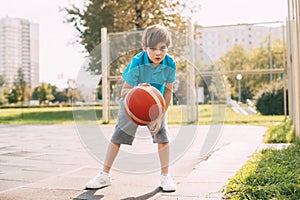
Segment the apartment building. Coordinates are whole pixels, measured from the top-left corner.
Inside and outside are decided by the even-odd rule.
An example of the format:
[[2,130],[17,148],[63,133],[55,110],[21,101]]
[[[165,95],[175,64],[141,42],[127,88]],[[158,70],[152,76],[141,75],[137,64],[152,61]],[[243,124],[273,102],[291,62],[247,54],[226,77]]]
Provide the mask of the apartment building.
[[283,25],[277,24],[273,24],[273,27],[269,24],[264,25],[258,24],[238,24],[236,25],[210,26],[206,27],[196,26],[195,29],[195,39],[197,43],[198,48],[197,48],[200,53],[202,60],[209,58],[212,62],[217,59],[226,54],[226,52],[234,47],[234,45],[239,44],[243,46],[247,50],[249,50],[260,46],[261,42],[266,39],[271,41],[272,43],[276,38],[283,39],[285,31]]
[[13,85],[17,78],[18,70],[20,68],[22,69],[24,76],[26,82],[33,87],[38,86],[39,82],[39,27],[37,23],[33,23],[26,19],[5,17],[0,19],[0,74],[3,78],[6,85],[11,86]]

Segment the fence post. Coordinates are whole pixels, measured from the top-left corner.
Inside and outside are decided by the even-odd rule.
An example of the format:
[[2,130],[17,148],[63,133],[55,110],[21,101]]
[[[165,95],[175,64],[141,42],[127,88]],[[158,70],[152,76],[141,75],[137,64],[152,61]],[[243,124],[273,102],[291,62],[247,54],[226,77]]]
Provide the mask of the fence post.
[[102,83],[102,117],[103,123],[109,123],[109,88],[108,75],[109,71],[108,58],[108,45],[107,28],[101,28],[101,63]]
[[289,35],[288,33],[289,49],[288,47],[289,52],[288,56],[289,62],[288,61],[289,66],[291,83],[291,87],[289,88],[291,91],[291,99],[292,103],[291,108],[293,110],[292,119],[294,125],[296,136],[300,140],[300,105],[299,107],[300,101],[300,86],[299,88],[300,81],[300,77],[299,73],[300,73],[299,67],[300,49],[299,41],[300,41],[300,0],[288,0],[288,21],[289,29],[288,27]]
[[197,122],[198,120],[198,110],[197,103],[196,90],[195,69],[193,66],[195,63],[195,49],[194,32],[194,28],[192,23],[189,19],[188,25],[187,40],[188,53],[187,68],[187,98],[188,118],[188,122]]

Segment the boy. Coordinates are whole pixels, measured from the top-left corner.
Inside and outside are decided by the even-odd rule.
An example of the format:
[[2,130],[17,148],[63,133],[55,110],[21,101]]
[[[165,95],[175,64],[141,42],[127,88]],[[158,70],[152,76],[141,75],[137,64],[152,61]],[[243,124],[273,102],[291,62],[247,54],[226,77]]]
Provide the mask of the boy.
[[[112,165],[118,153],[121,144],[125,144],[132,145],[138,125],[135,124],[129,119],[124,111],[123,104],[123,100],[130,89],[138,85],[151,85],[157,88],[164,97],[167,109],[171,100],[173,83],[175,81],[176,69],[176,64],[173,58],[167,53],[171,40],[170,34],[164,26],[158,25],[153,25],[144,30],[142,38],[142,43],[143,51],[137,54],[130,62],[121,77],[125,80],[121,92],[120,108],[116,126],[108,148],[104,165],[102,171],[86,184],[86,189],[96,189],[111,185],[111,179],[109,173]],[[161,187],[163,191],[176,191],[176,185],[169,173],[169,139],[167,133],[166,115],[161,120],[148,127],[153,139],[153,142],[158,144],[158,150],[161,167]]]

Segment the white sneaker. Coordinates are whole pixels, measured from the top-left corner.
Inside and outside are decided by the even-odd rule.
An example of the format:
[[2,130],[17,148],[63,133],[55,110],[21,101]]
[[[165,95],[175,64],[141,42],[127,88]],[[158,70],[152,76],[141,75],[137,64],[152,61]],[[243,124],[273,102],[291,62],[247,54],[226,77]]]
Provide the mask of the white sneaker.
[[174,182],[172,178],[169,174],[165,175],[161,175],[161,186],[162,190],[167,192],[176,191],[177,188],[175,183]]
[[86,184],[86,189],[97,189],[105,187],[111,185],[112,182],[111,179],[110,175],[102,172],[101,172],[98,174]]

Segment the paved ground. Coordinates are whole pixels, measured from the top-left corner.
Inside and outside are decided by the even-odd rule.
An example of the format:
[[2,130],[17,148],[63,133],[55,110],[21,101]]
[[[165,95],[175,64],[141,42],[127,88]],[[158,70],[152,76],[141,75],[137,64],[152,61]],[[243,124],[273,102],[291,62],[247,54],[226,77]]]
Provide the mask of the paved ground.
[[[48,200],[86,199],[90,200],[103,199],[120,199],[124,200],[145,199],[171,200],[180,199],[184,200],[191,199],[222,199],[221,190],[228,180],[247,161],[249,156],[260,147],[265,128],[254,126],[231,126],[227,125],[223,127],[222,135],[214,149],[207,157],[200,157],[200,149],[204,142],[205,136],[208,132],[210,126],[198,126],[197,135],[193,144],[181,158],[171,166],[171,172],[178,186],[178,191],[171,193],[162,193],[159,187],[159,171],[151,173],[135,175],[131,173],[123,173],[116,170],[112,171],[113,185],[99,190],[84,190],[85,183],[98,172],[101,166],[84,148],[74,126],[66,125],[0,125],[0,200],[41,200]],[[156,150],[152,143],[135,145],[131,149],[135,150],[136,146],[150,151]],[[113,129],[113,126],[102,126],[108,139]],[[170,132],[175,132],[179,130],[179,126],[170,126]]]

